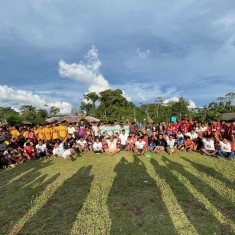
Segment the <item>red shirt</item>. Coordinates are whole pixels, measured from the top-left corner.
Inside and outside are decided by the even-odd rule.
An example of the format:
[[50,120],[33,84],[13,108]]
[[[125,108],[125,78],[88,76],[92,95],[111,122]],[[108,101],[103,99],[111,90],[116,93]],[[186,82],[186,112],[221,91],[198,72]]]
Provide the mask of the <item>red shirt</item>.
[[218,131],[220,131],[221,127],[220,125],[212,125],[212,127],[211,125],[209,129],[210,131],[210,132],[214,133]]
[[229,134],[229,136],[235,136],[235,126],[231,125],[229,128],[228,132]]
[[182,125],[181,124],[179,128],[181,132],[183,132],[187,133],[189,128],[189,125],[184,123]]
[[28,154],[32,154],[34,151],[34,147],[30,146],[32,147],[24,147],[24,152]]
[[174,134],[177,133],[178,129],[178,124],[176,122],[174,125],[173,123],[172,130]]
[[225,124],[221,125],[221,127],[220,132],[223,137],[226,137],[228,135],[228,131],[229,129],[227,125]]

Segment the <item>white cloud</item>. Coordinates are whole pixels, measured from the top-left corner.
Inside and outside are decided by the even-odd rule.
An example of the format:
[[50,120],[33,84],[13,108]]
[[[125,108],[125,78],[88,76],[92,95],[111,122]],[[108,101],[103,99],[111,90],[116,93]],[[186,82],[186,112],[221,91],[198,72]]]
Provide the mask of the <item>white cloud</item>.
[[5,85],[0,85],[0,101],[3,102],[17,102],[19,103],[33,105],[42,106],[47,103],[43,100],[37,95],[35,95],[28,91],[22,90],[18,90],[14,88],[9,87]]
[[178,102],[179,101],[179,97],[172,97],[172,98],[164,100],[165,101],[162,103],[167,104],[170,102]]
[[0,85],[0,104],[3,106],[9,106],[14,107],[17,111],[20,105],[31,105],[38,108],[44,108],[48,107],[48,109],[52,106],[58,107],[60,110],[61,115],[62,114],[66,114],[71,112],[72,106],[70,103],[62,101],[58,101],[54,102],[47,101],[40,97],[40,96],[29,91],[17,89],[4,85]]
[[194,108],[196,108],[197,107],[194,101],[190,99],[189,98],[189,103],[188,107],[189,109]]
[[110,87],[109,83],[100,72],[99,70],[101,65],[101,61],[99,59],[98,54],[98,50],[94,47],[96,46],[92,46],[92,49],[88,51],[88,52],[84,57],[84,58],[86,62],[85,64],[82,60],[77,65],[76,63],[68,64],[63,60],[59,60],[59,72],[60,76],[74,80],[88,85],[88,92],[94,92],[98,93],[105,90],[110,89]]
[[122,95],[125,99],[126,97],[126,100],[130,102],[132,100],[130,96],[129,97],[123,89],[122,91]]
[[144,51],[143,51],[139,48],[137,48],[136,51],[137,55],[142,59],[146,59],[150,54],[150,50],[148,49]]
[[[169,99],[164,100],[163,104],[164,103],[166,105],[170,102],[178,102],[179,101],[179,97],[173,96],[175,97],[173,97]],[[189,99],[188,103],[190,104],[187,106],[189,109],[196,108],[197,107],[194,101],[190,99]]]

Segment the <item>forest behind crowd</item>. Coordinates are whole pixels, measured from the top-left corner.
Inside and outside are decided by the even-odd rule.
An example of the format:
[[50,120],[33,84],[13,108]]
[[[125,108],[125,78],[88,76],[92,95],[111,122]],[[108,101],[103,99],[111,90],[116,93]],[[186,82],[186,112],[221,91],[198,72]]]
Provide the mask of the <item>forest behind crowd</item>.
[[[91,92],[84,95],[83,100],[78,107],[73,107],[70,113],[68,113],[64,116],[92,116],[100,119],[104,121],[117,120],[121,122],[127,119],[132,120],[136,119],[141,120],[145,119],[148,121],[150,120],[157,123],[160,122],[166,122],[170,121],[171,117],[175,116],[178,120],[180,117],[185,118],[191,118],[194,120],[209,122],[213,120],[220,120],[224,113],[228,113],[235,112],[235,107],[234,103],[235,97],[235,93],[231,92],[222,97],[219,97],[214,101],[202,107],[190,108],[188,103],[184,97],[179,97],[178,101],[173,101],[167,102],[161,97],[157,97],[153,103],[140,103],[137,105],[129,101],[125,97],[121,89],[112,90],[108,89],[97,94],[95,92]],[[38,108],[31,105],[21,105],[17,111],[11,107],[0,107],[0,122],[6,122],[10,125],[14,125],[18,126],[22,124],[22,121],[27,121],[33,124],[45,123],[47,118],[57,116],[61,116],[59,108],[54,106],[50,107],[45,106],[42,108]]]

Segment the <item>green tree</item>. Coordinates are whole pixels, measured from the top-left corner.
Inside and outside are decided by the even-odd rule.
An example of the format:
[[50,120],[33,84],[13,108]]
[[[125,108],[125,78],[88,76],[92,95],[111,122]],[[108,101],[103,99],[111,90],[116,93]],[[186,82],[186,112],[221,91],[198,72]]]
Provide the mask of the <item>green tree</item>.
[[40,109],[36,111],[35,123],[39,124],[40,123],[45,123],[46,121],[46,117],[47,119],[48,114],[47,110],[43,109]]
[[16,114],[11,114],[13,115],[8,116],[6,120],[9,125],[12,126],[21,126],[22,124],[23,119],[22,118],[20,115]]
[[59,108],[55,106],[51,106],[49,112],[50,116],[56,116],[60,113],[60,109]]
[[85,103],[84,101],[82,101],[80,106],[80,110],[84,110],[85,112],[84,113],[88,116],[92,114],[93,109],[93,105],[92,104],[88,102],[89,103]]
[[123,94],[122,90],[118,89],[114,90],[109,89],[99,93],[99,98],[100,104],[96,111],[96,113],[99,118],[108,119],[120,119],[118,120],[124,119],[133,114],[133,110],[131,106],[129,101],[123,96]]
[[154,116],[158,117],[159,116],[159,112],[161,109],[163,105],[164,100],[163,99],[162,97],[157,97],[155,101],[155,103],[154,101],[156,108],[155,106],[156,111],[156,115]]
[[82,110],[78,108],[73,107],[71,111],[71,115],[74,116],[84,116],[85,115],[84,110]]
[[5,122],[6,122],[8,117],[13,116],[17,116],[18,114],[18,112],[17,112],[13,109],[10,107],[0,107],[0,121]]
[[22,119],[22,120],[26,120],[31,122],[34,123],[35,123],[36,113],[36,108],[34,106],[30,105],[22,105],[24,106],[20,106],[20,115]]
[[171,111],[171,116],[174,115],[178,116],[178,119],[180,114],[185,115],[187,115],[189,112],[188,107],[189,103],[185,101],[186,100],[182,97],[181,96],[177,102],[169,102],[168,104]]
[[233,92],[229,92],[231,93],[227,93],[225,96],[226,102],[226,106],[230,112],[231,112],[234,107],[233,102],[235,99],[235,93]]
[[86,99],[88,101],[92,101],[92,108],[91,112],[93,116],[95,113],[96,107],[95,103],[96,105],[96,101],[98,101],[99,97],[97,94],[98,93],[92,92],[88,93],[83,95],[85,96],[83,96],[85,100]]

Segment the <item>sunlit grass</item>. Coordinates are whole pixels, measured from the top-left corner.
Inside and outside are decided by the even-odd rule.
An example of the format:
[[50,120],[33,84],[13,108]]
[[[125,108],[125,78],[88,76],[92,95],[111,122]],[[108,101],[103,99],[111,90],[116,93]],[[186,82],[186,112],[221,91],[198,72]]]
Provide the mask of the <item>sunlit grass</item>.
[[60,158],[41,161],[31,161],[12,169],[0,171],[0,196],[1,200],[0,207],[0,234],[231,234],[235,233],[234,219],[235,215],[235,187],[234,183],[235,175],[235,161],[205,157],[197,153],[182,153],[177,156],[160,155],[152,154],[151,158],[133,156],[133,154],[123,152],[112,157],[102,155],[87,154],[70,162]]

